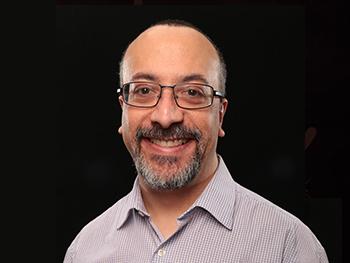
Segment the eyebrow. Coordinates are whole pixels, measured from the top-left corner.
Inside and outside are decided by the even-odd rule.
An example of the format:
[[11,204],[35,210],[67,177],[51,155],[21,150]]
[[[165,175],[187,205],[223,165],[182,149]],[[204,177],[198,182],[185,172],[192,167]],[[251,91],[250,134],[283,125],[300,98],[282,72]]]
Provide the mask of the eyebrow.
[[208,81],[207,80],[203,75],[199,74],[189,74],[191,75],[187,75],[182,78],[182,82],[186,82],[197,81],[205,83],[203,84],[208,84]]
[[131,79],[131,81],[140,80],[140,79],[145,80],[153,81],[157,81],[158,79],[155,75],[148,73],[139,72],[135,74],[134,74]]
[[[180,82],[186,82],[197,81],[205,83],[203,84],[207,84],[209,83],[207,79],[201,74],[193,73],[195,74],[191,74],[183,76],[180,77]],[[142,80],[155,81],[159,81],[159,78],[153,74],[149,73],[139,72],[132,76],[131,81],[134,81],[142,79]]]

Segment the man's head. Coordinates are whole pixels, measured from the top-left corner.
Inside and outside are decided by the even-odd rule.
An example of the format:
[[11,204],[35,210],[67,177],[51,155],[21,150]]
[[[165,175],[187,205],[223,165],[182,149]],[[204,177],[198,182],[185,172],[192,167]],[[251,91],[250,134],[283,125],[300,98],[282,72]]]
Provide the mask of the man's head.
[[[120,76],[122,84],[133,82],[139,82],[128,86],[127,96],[131,98],[137,93],[140,105],[146,102],[145,95],[149,97],[152,92],[157,103],[152,107],[145,108],[132,106],[126,103],[126,95],[120,96],[119,100],[123,110],[122,119],[122,125],[119,130],[123,137],[124,142],[134,160],[137,170],[145,184],[153,189],[162,190],[171,190],[183,187],[213,173],[217,164],[216,148],[218,136],[224,136],[222,124],[227,105],[227,100],[213,95],[214,90],[224,93],[226,76],[225,65],[221,54],[210,39],[194,27],[186,23],[174,20],[162,22],[149,28],[139,35],[128,47],[124,53],[121,63]],[[181,108],[185,103],[196,108],[196,102],[207,107],[192,109]],[[201,94],[205,85],[209,86],[207,95]],[[204,96],[209,103],[203,105]],[[162,88],[157,84],[167,86]],[[203,89],[196,90],[202,85]]]

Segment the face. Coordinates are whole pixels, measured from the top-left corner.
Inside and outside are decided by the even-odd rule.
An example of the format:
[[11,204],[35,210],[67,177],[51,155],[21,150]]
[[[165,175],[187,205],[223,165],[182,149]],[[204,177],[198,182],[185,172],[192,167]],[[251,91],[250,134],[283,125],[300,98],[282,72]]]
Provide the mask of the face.
[[[157,105],[153,108],[138,108],[126,105],[121,96],[119,100],[123,110],[122,117],[122,125],[119,130],[123,137],[124,142],[134,161],[138,173],[148,187],[158,190],[172,190],[190,185],[204,179],[215,171],[217,163],[216,149],[218,136],[225,136],[222,127],[223,118],[227,105],[227,101],[214,97],[213,105],[207,108],[195,110],[188,110],[177,107],[171,88],[163,88],[161,97]],[[132,81],[151,81],[166,85],[174,85],[183,81],[208,84],[218,89],[218,79],[219,61],[215,49],[203,35],[192,29],[185,27],[163,26],[155,26],[142,33],[129,47],[125,55],[122,74],[124,83]]]

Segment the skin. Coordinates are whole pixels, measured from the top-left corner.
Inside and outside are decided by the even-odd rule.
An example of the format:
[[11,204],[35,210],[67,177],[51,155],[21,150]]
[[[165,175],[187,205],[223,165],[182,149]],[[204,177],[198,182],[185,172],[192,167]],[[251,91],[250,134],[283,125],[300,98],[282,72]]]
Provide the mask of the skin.
[[[200,129],[205,146],[201,164],[201,170],[191,183],[179,189],[168,191],[162,191],[151,189],[140,176],[140,187],[145,206],[153,222],[158,228],[165,239],[175,232],[177,228],[176,218],[186,211],[196,200],[212,178],[218,165],[216,150],[218,137],[223,137],[225,134],[222,128],[223,119],[228,103],[226,99],[222,100],[215,98],[212,106],[204,109],[194,110],[186,110],[180,108],[176,105],[171,88],[165,88],[161,98],[156,107],[148,109],[138,108],[126,105],[120,96],[119,101],[122,108],[122,124],[119,131],[127,148],[132,156],[136,145],[135,137],[137,128],[142,127],[150,127],[156,123],[165,129],[176,123],[182,124],[187,127]],[[141,34],[131,43],[126,52],[124,60],[124,65],[122,74],[124,83],[137,80],[149,80],[151,76],[154,81],[164,85],[173,85],[182,81],[185,77],[194,74],[202,77],[203,79],[197,77],[191,81],[203,83],[204,79],[217,90],[219,86],[218,77],[219,61],[216,51],[209,41],[202,34],[191,28],[161,25],[152,27]],[[152,154],[160,154],[178,157],[178,166],[182,168],[194,153],[196,142],[192,140],[179,149],[163,148],[141,141],[141,151],[160,175],[171,174],[173,168],[161,166],[151,159]]]

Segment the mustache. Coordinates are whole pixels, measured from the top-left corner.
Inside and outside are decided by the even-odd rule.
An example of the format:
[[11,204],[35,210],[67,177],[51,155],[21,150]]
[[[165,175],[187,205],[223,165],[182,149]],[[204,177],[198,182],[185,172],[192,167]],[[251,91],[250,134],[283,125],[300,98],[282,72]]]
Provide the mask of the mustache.
[[158,124],[153,124],[152,127],[148,128],[143,128],[139,127],[137,130],[136,134],[136,138],[137,142],[140,142],[142,138],[147,138],[168,140],[173,139],[193,139],[199,142],[202,136],[201,133],[198,129],[193,129],[183,126],[185,125],[179,124],[173,124],[168,128],[164,129]]

